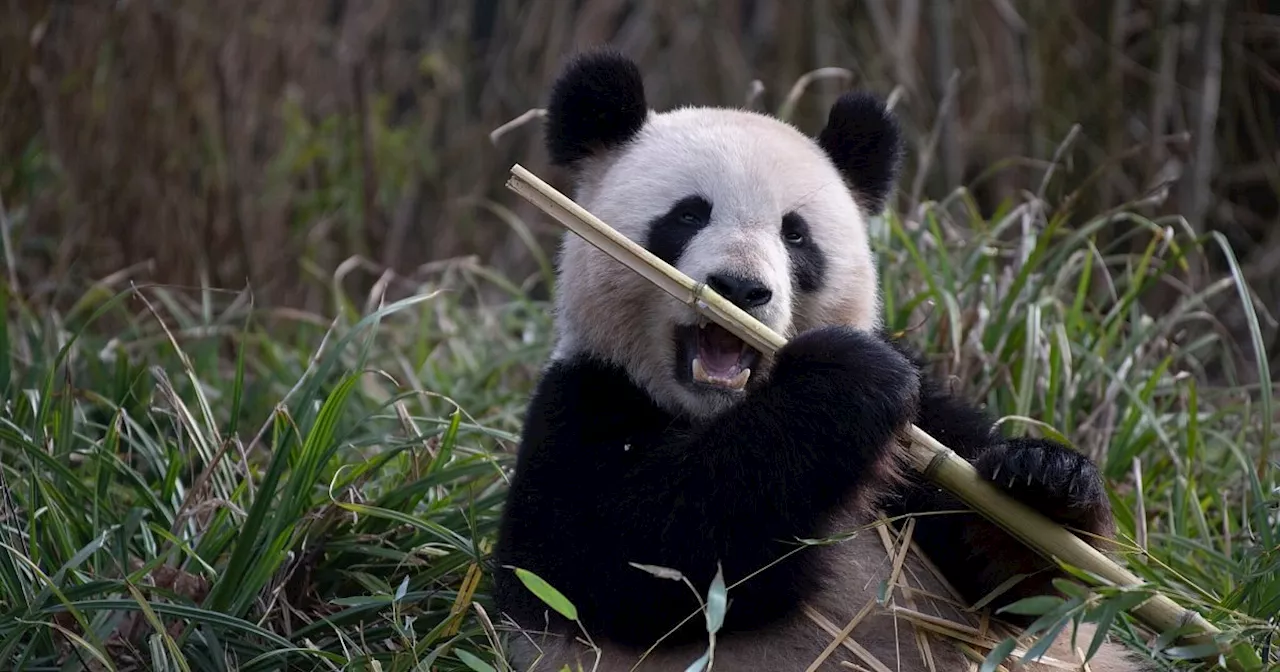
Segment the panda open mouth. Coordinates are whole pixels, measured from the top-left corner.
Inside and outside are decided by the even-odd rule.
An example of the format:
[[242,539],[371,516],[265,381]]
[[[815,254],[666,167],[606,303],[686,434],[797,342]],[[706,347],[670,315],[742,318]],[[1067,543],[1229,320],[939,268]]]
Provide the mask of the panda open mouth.
[[744,389],[750,377],[752,370],[759,358],[759,353],[729,331],[715,323],[705,322],[699,325],[692,325],[678,328],[676,335],[677,344],[680,355],[677,359],[677,374],[680,379],[696,385],[737,392]]

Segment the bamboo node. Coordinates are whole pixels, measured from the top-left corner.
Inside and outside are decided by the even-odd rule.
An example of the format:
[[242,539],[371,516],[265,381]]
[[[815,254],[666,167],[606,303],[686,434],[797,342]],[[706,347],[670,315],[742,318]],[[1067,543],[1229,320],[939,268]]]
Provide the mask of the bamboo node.
[[934,475],[937,469],[945,462],[955,455],[954,451],[947,447],[943,446],[936,449],[925,467],[922,471],[923,475],[930,480],[934,480]]

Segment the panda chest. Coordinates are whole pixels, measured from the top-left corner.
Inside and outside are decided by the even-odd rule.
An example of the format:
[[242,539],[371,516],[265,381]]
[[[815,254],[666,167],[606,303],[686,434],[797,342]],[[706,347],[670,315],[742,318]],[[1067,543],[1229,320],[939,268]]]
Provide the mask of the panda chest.
[[691,434],[689,427],[667,421],[636,424],[620,427],[615,435],[609,441],[615,454],[619,456],[626,464],[642,460],[648,455],[686,442]]

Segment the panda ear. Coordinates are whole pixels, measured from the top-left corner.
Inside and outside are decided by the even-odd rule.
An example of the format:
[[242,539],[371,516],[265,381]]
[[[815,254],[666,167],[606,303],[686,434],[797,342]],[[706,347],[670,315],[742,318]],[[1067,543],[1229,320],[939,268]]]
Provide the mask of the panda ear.
[[831,159],[865,207],[876,213],[881,212],[898,177],[902,152],[901,133],[897,122],[882,101],[870,94],[863,92],[850,92],[842,95],[830,109],[827,122],[817,139],[819,145]]
[[618,52],[605,47],[574,56],[562,70],[552,87],[546,118],[546,146],[553,165],[571,167],[581,160],[624,144],[639,132],[647,119],[648,110],[642,78],[637,64]]

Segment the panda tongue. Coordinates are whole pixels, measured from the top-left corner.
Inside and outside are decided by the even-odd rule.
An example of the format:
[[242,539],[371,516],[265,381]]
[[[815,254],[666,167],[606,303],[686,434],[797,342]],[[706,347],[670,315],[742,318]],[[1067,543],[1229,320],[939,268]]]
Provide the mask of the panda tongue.
[[709,374],[718,377],[732,377],[737,373],[738,365],[744,344],[740,339],[719,325],[711,324],[699,330],[699,349],[698,356],[703,366]]

